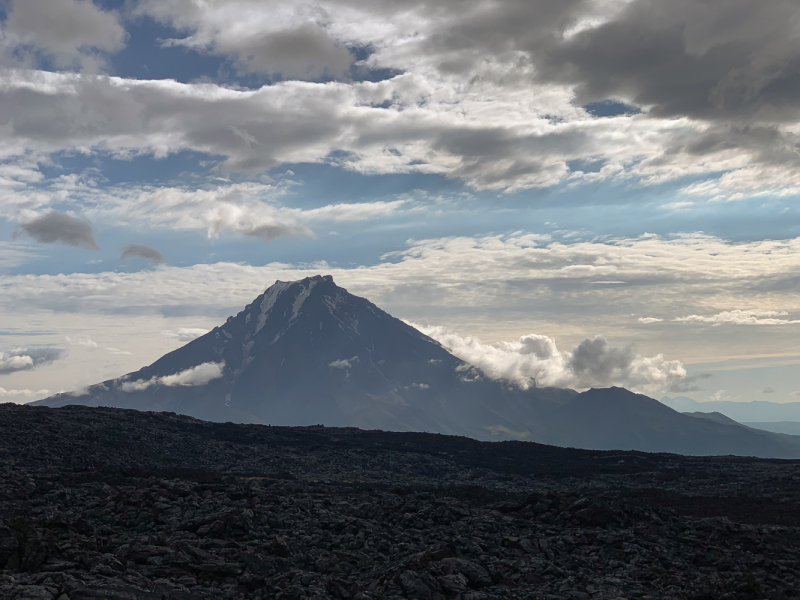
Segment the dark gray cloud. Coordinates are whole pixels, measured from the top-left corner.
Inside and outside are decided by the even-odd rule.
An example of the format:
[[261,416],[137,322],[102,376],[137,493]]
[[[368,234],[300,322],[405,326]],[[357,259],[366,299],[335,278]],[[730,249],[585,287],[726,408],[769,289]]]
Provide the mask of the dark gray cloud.
[[[286,79],[325,79],[346,74],[337,84],[266,86],[250,93],[216,92],[212,86],[168,86],[153,81],[121,85],[102,78],[63,79],[42,88],[36,80],[12,83],[0,92],[0,122],[9,124],[12,138],[24,145],[50,151],[65,148],[98,148],[158,152],[188,149],[224,158],[222,170],[255,173],[286,163],[325,161],[361,172],[437,172],[464,179],[474,188],[511,190],[554,185],[566,179],[576,161],[608,162],[607,173],[575,180],[600,181],[627,171],[654,182],[700,172],[716,175],[736,165],[788,166],[787,179],[800,159],[796,150],[796,131],[785,125],[800,119],[800,49],[792,30],[800,14],[796,0],[533,0],[385,1],[322,0],[296,9],[274,1],[215,0],[213,6],[178,0],[140,0],[134,12],[149,15],[185,36],[169,43],[227,57],[242,70],[283,74]],[[375,87],[346,84],[354,55],[347,48],[369,48],[368,57],[357,60],[356,67],[404,73]],[[648,113],[618,125],[585,118],[630,115],[640,111]],[[651,117],[686,116],[706,121],[669,124]],[[750,178],[729,184],[751,190],[762,184]],[[616,136],[615,126],[631,130],[629,134]],[[253,234],[269,239],[270,230]],[[64,6],[76,0],[52,0]],[[451,118],[463,110],[467,119]]]
[[232,44],[230,50],[238,55],[238,65],[249,72],[282,73],[286,78],[299,79],[314,79],[327,74],[337,76],[347,71],[354,59],[347,49],[336,45],[324,29],[312,23],[308,23],[292,29],[261,34],[240,41],[241,47]]
[[137,244],[130,244],[122,248],[120,260],[124,260],[128,258],[136,257],[150,260],[154,263],[159,264],[167,262],[166,258],[157,250],[149,246]]
[[536,79],[575,85],[579,105],[620,100],[633,106],[649,107],[651,114],[662,116],[688,116],[709,120],[772,122],[794,121],[800,114],[800,47],[796,40],[796,24],[800,19],[800,4],[794,0],[634,0],[625,4],[603,3],[586,0],[550,1],[503,0],[478,6],[468,1],[463,9],[442,20],[439,30],[428,38],[425,47],[439,58],[442,71],[469,74],[483,60],[516,54],[521,71],[531,64]]
[[610,345],[605,337],[601,336],[585,339],[577,346],[573,350],[569,360],[569,366],[580,379],[594,382],[595,385],[604,385],[613,379],[615,373],[627,371],[638,357],[638,355],[633,347],[618,348]]
[[762,393],[767,394],[772,394],[776,393],[776,391],[773,387],[769,386],[765,388],[764,388]]
[[756,3],[749,0],[634,0],[610,20],[596,27],[589,27],[571,36],[530,46],[529,50],[539,68],[539,77],[575,84],[579,101],[584,104],[613,98],[625,100],[635,105],[650,107],[651,114],[662,116],[688,116],[709,120],[779,122],[796,119],[800,113],[800,47],[796,42],[796,24],[800,18],[800,4],[792,0],[766,0]]
[[32,349],[21,348],[15,349],[8,352],[0,352],[0,375],[7,374],[19,371],[31,370],[36,368],[53,362],[61,358],[65,352],[63,349],[51,347],[45,347],[43,348],[30,348]]
[[13,235],[16,239],[23,231],[36,241],[42,243],[57,243],[97,250],[98,248],[94,236],[94,230],[90,222],[56,211],[52,211],[19,224],[18,228]]
[[696,384],[698,381],[708,379],[712,377],[712,374],[708,373],[701,373],[696,375],[688,376],[684,379],[673,382],[667,389],[668,392],[675,393],[683,393],[700,391],[705,389]]
[[6,42],[10,44],[16,55],[24,54],[26,50],[34,49],[49,57],[60,67],[77,66],[94,71],[103,61],[102,52],[117,52],[124,47],[127,34],[120,22],[119,15],[114,11],[102,11],[93,1],[69,0],[11,0],[6,3],[7,17],[5,25]]
[[242,231],[246,236],[258,238],[265,241],[271,241],[285,237],[314,237],[313,232],[305,226],[280,223],[271,223],[243,229]]

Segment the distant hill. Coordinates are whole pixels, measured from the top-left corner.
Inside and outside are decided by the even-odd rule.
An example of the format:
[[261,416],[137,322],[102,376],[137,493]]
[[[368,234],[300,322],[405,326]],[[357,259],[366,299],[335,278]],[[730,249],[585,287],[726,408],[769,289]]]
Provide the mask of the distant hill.
[[644,450],[650,452],[668,452],[692,455],[711,455],[730,454],[795,458],[800,448],[800,437],[785,439],[777,434],[753,430],[721,415],[700,418],[676,412],[654,399],[619,388],[591,389],[578,395],[554,411],[550,419],[550,434],[547,441],[556,445],[596,449]]
[[661,399],[662,403],[679,412],[718,412],[738,422],[770,422],[787,421],[800,422],[800,402],[780,403],[765,401],[739,402],[727,401],[717,401],[699,402],[685,396],[671,397],[666,396]]
[[800,436],[800,422],[788,421],[780,421],[778,422],[748,422],[743,424],[748,426],[754,428],[777,433]]
[[166,355],[154,363],[124,377],[99,383],[79,392],[57,395],[34,404],[57,407],[74,404],[175,412],[210,421],[294,425],[348,426],[395,431],[420,431],[464,435],[483,440],[519,439],[582,448],[658,451],[686,454],[735,454],[768,457],[800,457],[800,439],[759,432],[738,425],[684,415],[651,398],[617,387],[580,393],[570,390],[534,387],[526,389],[486,378],[474,367],[453,356],[437,342],[369,302],[336,285],[330,276],[317,276],[293,282],[276,282],[243,310],[207,334]]

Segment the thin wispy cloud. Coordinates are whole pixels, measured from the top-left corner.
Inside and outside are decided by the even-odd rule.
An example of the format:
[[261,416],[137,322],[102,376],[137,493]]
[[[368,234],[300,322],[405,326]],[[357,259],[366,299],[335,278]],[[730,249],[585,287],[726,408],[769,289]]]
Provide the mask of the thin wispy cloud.
[[679,317],[674,319],[675,322],[684,323],[690,323],[709,324],[713,326],[719,326],[728,324],[733,325],[793,325],[800,324],[800,320],[788,318],[788,311],[776,311],[756,309],[746,310],[737,310],[725,311],[712,315],[705,316],[701,315],[691,315],[684,317]]
[[180,328],[176,331],[168,330],[162,331],[162,335],[169,338],[173,338],[182,343],[187,343],[208,333],[208,329],[196,328]]

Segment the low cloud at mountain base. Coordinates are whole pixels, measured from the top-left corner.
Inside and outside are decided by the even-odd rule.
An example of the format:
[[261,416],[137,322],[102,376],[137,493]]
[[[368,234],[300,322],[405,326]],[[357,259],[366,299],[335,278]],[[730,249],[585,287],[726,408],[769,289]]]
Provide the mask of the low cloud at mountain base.
[[661,354],[651,357],[642,356],[631,346],[620,348],[612,346],[603,335],[585,339],[570,352],[559,350],[554,339],[543,335],[531,334],[521,337],[518,341],[487,344],[475,337],[462,337],[441,327],[414,326],[442,344],[456,356],[477,367],[490,378],[510,381],[526,389],[532,385],[580,389],[595,387],[620,386],[638,390],[652,390],[682,382],[688,375],[679,360],[666,360]]

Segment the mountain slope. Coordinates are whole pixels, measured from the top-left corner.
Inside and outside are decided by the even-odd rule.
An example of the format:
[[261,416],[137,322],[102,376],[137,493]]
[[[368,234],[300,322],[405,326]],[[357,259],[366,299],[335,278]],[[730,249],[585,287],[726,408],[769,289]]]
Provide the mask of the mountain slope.
[[698,416],[679,413],[656,400],[621,388],[594,389],[579,394],[555,410],[549,420],[550,432],[546,440],[550,443],[581,448],[626,450],[633,449],[655,452],[669,452],[690,455],[724,455],[731,454],[764,457],[797,458],[800,454],[800,437],[779,435],[746,427],[721,415],[717,418],[708,415]]
[[[318,276],[295,282],[278,282],[223,325],[135,373],[89,388],[84,396],[64,394],[40,402],[49,406],[79,404],[173,411],[209,420],[295,425],[318,424],[393,430],[410,430],[465,434],[482,439],[538,439],[543,415],[576,393],[569,390],[535,389],[527,392],[485,379],[430,338],[367,301],[337,286],[330,276]],[[203,381],[202,372],[218,377]]]

